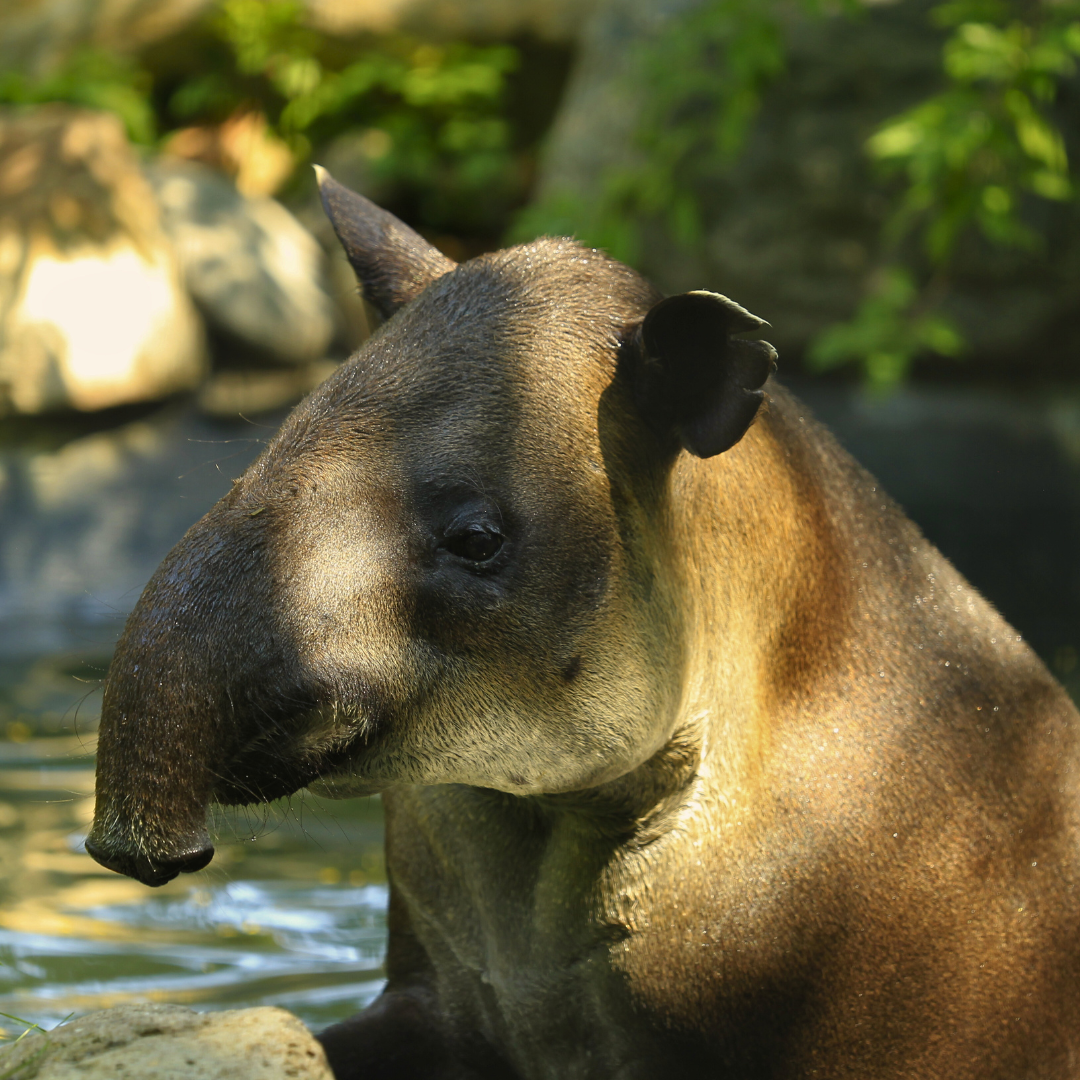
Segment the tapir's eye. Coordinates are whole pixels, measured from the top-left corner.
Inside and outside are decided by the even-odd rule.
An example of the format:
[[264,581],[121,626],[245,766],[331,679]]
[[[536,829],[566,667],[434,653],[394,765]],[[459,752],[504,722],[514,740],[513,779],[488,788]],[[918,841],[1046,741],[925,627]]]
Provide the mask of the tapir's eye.
[[486,524],[473,523],[447,536],[443,542],[443,547],[455,555],[475,563],[483,563],[493,559],[503,546],[504,538],[498,531]]

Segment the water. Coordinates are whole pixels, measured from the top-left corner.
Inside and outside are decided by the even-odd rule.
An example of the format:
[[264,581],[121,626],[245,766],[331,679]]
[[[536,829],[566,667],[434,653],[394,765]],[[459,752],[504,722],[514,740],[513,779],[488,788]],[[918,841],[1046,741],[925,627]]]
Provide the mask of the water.
[[[208,869],[153,890],[97,866],[82,847],[91,817],[97,694],[72,693],[73,661],[70,656],[3,665],[0,709],[17,717],[6,724],[7,737],[0,745],[0,1012],[49,1028],[70,1015],[132,1001],[165,1001],[206,1009],[274,1004],[290,1009],[316,1030],[366,1005],[382,988],[386,895],[380,804],[369,799],[327,804],[307,795],[257,810],[216,813],[217,854]],[[75,703],[79,696],[80,733],[75,732]],[[20,1027],[4,1020],[10,1035]]]
[[[317,1030],[364,1007],[382,988],[386,895],[379,800],[325,803],[305,794],[267,808],[217,813],[214,826],[217,854],[208,868],[153,890],[100,867],[82,849],[93,810],[93,768],[101,682],[125,615],[162,556],[243,470],[281,418],[256,423],[209,421],[184,404],[138,415],[0,430],[0,1012],[49,1028],[70,1015],[133,1001],[173,1002],[202,1010],[272,1004],[290,1009]],[[8,1036],[20,1032],[20,1024],[0,1018]]]

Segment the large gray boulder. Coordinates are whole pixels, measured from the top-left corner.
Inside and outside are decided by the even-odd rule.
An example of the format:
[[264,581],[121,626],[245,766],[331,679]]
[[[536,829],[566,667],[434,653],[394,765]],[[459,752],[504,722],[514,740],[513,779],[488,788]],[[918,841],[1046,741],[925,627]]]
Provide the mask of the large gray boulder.
[[209,324],[261,358],[282,363],[306,363],[323,357],[334,335],[338,315],[324,284],[327,272],[323,250],[315,239],[282,205],[269,197],[245,197],[225,176],[202,164],[164,159],[147,167],[147,175],[161,205],[163,224],[179,258],[187,288]]
[[30,110],[0,110],[0,413],[35,414],[68,408],[91,410],[157,398],[198,385],[207,363],[202,324],[184,288],[173,249],[162,230],[157,203],[118,120],[109,114],[52,105]]
[[[859,19],[839,13],[812,18],[800,4],[779,5],[788,44],[787,70],[770,87],[740,158],[732,166],[708,168],[691,181],[705,220],[699,244],[688,247],[676,242],[665,220],[642,221],[640,267],[669,292],[708,287],[734,296],[775,323],[769,337],[789,359],[829,324],[846,319],[873,284],[881,266],[880,230],[891,208],[888,185],[881,182],[863,148],[878,124],[922,99],[941,85],[941,49],[945,34],[928,21],[929,0],[869,0]],[[653,94],[644,58],[681,19],[702,7],[703,0],[602,0],[583,33],[577,64],[542,160],[537,199],[548,206],[596,204],[613,173],[643,161],[647,152],[635,141]],[[1006,251],[975,239],[960,248],[945,309],[960,322],[978,358],[995,361],[1033,354],[1071,356],[1080,346],[1080,313],[1075,284],[1080,278],[1080,212],[1077,207],[1033,200],[1029,209],[1047,242],[1042,252]],[[1075,108],[1076,80],[1067,86],[1060,115],[1075,158],[1080,147],[1080,115]]]
[[136,1004],[95,1012],[44,1034],[34,1033],[0,1050],[0,1075],[10,1080],[189,1080],[334,1080],[322,1049],[299,1019],[284,1010],[269,1007],[214,1013],[199,1013],[174,1005]]

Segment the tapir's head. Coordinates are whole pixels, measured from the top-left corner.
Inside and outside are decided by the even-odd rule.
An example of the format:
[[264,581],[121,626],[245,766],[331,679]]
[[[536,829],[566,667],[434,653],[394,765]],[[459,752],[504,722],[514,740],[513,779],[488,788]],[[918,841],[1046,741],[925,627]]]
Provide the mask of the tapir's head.
[[317,783],[338,795],[374,792],[396,784],[461,783],[526,795],[586,789],[634,770],[670,738],[681,692],[682,628],[669,577],[665,520],[671,464],[682,449],[706,458],[735,444],[753,419],[775,353],[764,343],[729,337],[763,324],[723,296],[698,292],[663,300],[632,270],[567,240],[543,240],[455,265],[389,215],[321,174],[323,201],[367,295],[388,319],[363,349],[299,406],[230,493],[187,533],[150,581],[124,631],[106,684],[100,737],[96,817],[86,848],[103,864],[153,885],[206,865],[213,853],[205,827],[207,805],[269,800]]

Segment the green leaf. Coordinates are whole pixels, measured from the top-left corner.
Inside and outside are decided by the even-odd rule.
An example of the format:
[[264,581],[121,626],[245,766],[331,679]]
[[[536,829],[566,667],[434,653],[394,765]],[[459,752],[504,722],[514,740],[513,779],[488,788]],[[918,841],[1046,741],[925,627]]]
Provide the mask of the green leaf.
[[878,394],[889,392],[902,382],[916,357],[930,353],[955,359],[964,351],[964,338],[952,321],[927,309],[927,299],[920,291],[910,271],[898,264],[881,270],[871,292],[857,309],[849,321],[830,326],[813,341],[808,353],[808,363],[812,370],[822,371],[852,363],[860,365],[869,389]]

